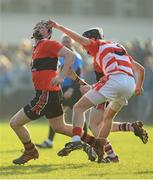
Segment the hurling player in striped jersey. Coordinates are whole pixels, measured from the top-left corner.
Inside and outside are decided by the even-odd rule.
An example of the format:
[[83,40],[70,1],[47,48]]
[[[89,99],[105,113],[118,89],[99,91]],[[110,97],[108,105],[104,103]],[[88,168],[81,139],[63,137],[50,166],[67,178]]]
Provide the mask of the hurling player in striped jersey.
[[[107,143],[107,138],[111,130],[113,120],[118,113],[124,105],[127,105],[128,101],[133,94],[137,95],[141,95],[144,77],[144,68],[131,57],[127,52],[123,46],[118,43],[103,40],[103,32],[101,32],[102,36],[97,38],[92,36],[98,31],[103,31],[99,28],[95,28],[91,30],[85,32],[82,36],[75,32],[49,19],[48,24],[49,27],[53,27],[68,35],[77,42],[84,46],[84,47],[89,53],[93,58],[95,63],[97,63],[104,75],[100,80],[100,81],[93,85],[91,89],[76,103],[73,109],[73,133],[72,142],[67,143],[64,150],[72,151],[78,148],[81,144],[81,139],[83,132],[82,128],[83,126],[83,113],[90,108],[99,104],[109,101],[109,104],[105,110],[103,116],[103,125],[98,135],[97,141],[99,141],[99,145],[96,145],[95,149],[98,155],[98,160],[99,162],[103,161],[104,151],[104,147]],[[135,83],[134,75],[133,70],[137,73],[138,77]],[[142,124],[137,124],[141,130],[142,128]],[[131,129],[133,128],[131,124]]]

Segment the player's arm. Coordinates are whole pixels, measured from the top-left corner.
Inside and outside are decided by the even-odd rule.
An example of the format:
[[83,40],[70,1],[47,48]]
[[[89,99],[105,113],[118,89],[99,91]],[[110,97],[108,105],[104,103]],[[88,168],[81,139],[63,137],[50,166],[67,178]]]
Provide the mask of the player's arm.
[[90,44],[91,42],[91,40],[87,38],[82,36],[74,31],[72,31],[72,30],[61,25],[55,22],[55,21],[50,20],[48,21],[48,25],[51,29],[52,27],[57,29],[62,32],[66,34],[74,40],[79,43],[83,46],[86,46]]
[[68,75],[71,68],[74,62],[74,53],[72,51],[65,47],[61,48],[61,49],[58,54],[59,56],[64,58],[64,64],[62,69],[59,73],[59,77],[60,76],[64,78]]
[[64,63],[63,67],[61,71],[59,71],[58,76],[56,76],[52,82],[53,85],[57,85],[61,83],[61,81],[62,83],[64,79],[67,75],[68,76],[70,70],[74,62],[74,53],[70,50],[67,48],[63,46],[59,51],[58,54],[59,57],[63,57],[64,59]]
[[138,75],[136,83],[135,94],[136,95],[141,95],[143,90],[143,83],[145,75],[145,70],[143,66],[134,60],[132,58],[132,60],[131,63],[132,61],[133,70],[136,71],[137,75]]

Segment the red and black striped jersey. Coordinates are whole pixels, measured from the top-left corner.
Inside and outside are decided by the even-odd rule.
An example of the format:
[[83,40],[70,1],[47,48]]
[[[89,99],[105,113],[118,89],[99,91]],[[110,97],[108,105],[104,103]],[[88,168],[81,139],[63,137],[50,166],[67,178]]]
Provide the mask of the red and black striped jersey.
[[62,44],[57,42],[57,41],[45,39],[42,39],[34,48],[33,46],[32,57],[31,67],[32,75],[32,79],[34,86],[36,90],[59,91],[58,90],[61,88],[58,86],[53,86],[51,83],[52,79],[57,75],[57,67],[58,57],[58,53],[63,46]]

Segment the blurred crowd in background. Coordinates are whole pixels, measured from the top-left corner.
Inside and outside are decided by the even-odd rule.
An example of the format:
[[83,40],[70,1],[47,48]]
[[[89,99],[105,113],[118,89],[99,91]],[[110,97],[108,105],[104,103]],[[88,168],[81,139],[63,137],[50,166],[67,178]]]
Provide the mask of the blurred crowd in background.
[[[31,41],[25,38],[20,44],[16,45],[12,45],[0,44],[0,116],[8,116],[17,111],[19,107],[30,101],[29,93],[32,97],[33,90],[31,78],[30,66],[32,45]],[[141,120],[147,123],[152,123],[153,119],[152,117],[153,113],[153,39],[148,39],[143,42],[136,40],[132,42],[128,42],[123,44],[127,49],[130,55],[145,67],[144,95],[140,97],[134,97],[130,102],[129,106],[124,109],[121,114],[119,118],[123,119],[134,120]],[[95,76],[93,72],[92,60],[84,51],[78,44],[74,44],[75,49],[83,58],[84,63],[83,70],[85,80],[90,84],[95,83]]]

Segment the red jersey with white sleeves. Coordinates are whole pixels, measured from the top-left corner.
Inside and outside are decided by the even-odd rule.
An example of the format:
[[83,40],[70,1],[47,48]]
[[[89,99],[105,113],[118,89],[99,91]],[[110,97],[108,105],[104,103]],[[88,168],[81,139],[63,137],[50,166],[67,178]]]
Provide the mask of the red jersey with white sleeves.
[[91,40],[91,44],[86,46],[85,47],[91,55],[92,55],[94,59],[94,63],[97,63],[106,76],[107,75],[118,73],[123,73],[128,74],[128,75],[133,77],[133,73],[132,68],[131,58],[128,54],[124,47],[118,43],[113,42],[109,41]]
[[58,53],[63,46],[63,45],[53,40],[43,39],[33,48],[32,55],[31,69],[32,73],[32,79],[34,86],[36,90],[58,91],[60,90],[60,86],[53,86],[51,83],[52,79],[57,75],[57,67],[58,57]]

